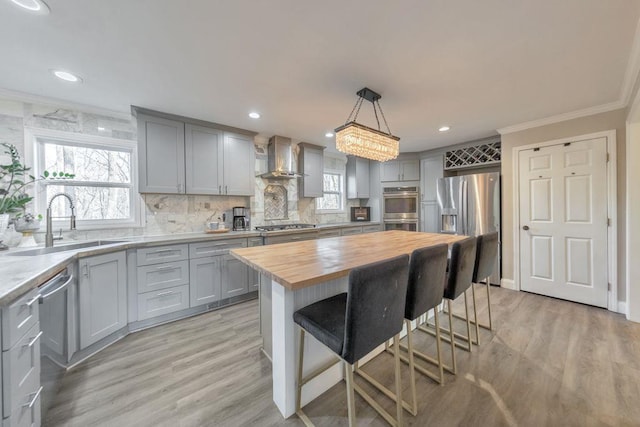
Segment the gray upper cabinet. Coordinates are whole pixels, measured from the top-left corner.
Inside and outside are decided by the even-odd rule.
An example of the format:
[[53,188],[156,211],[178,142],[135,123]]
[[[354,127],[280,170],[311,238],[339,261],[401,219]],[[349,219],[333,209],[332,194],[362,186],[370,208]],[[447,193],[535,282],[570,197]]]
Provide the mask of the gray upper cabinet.
[[368,159],[366,159],[354,156],[348,156],[346,168],[347,186],[347,199],[355,199],[370,198],[370,172],[369,174],[370,163]]
[[184,123],[178,121],[138,114],[137,120],[138,128],[139,186],[140,193],[169,193],[173,194],[185,192],[185,176]]
[[80,348],[83,349],[127,325],[127,287],[126,260],[125,251],[84,258],[79,261],[79,314]]
[[299,143],[298,146],[300,150],[298,155],[299,171],[304,176],[299,179],[300,184],[299,191],[299,197],[306,197],[311,198],[322,197],[323,195],[324,151],[325,147],[315,145],[306,143]]
[[419,180],[420,167],[419,166],[419,159],[397,159],[381,163],[381,181],[415,181]]
[[172,120],[167,118],[138,113],[139,191],[143,193],[161,193],[253,196],[255,181],[255,159],[253,139],[250,135],[232,132],[223,125],[219,125],[222,129],[217,128],[213,124],[207,127],[206,122],[195,122]]
[[224,139],[223,160],[218,167],[223,169],[223,178],[224,194],[229,195],[250,196],[254,196],[255,174],[255,157],[253,140],[250,136],[225,132]]
[[223,177],[222,169],[220,166],[223,160],[223,148],[224,132],[215,129],[189,124],[185,124],[186,191],[189,194],[225,194],[222,187]]

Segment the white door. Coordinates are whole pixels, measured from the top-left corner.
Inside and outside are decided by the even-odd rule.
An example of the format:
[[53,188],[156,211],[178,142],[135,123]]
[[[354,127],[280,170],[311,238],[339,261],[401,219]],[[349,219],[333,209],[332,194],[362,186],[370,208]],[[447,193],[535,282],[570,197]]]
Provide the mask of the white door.
[[607,307],[607,167],[606,138],[596,138],[534,149],[519,151],[520,241],[521,289],[527,291],[601,307]]

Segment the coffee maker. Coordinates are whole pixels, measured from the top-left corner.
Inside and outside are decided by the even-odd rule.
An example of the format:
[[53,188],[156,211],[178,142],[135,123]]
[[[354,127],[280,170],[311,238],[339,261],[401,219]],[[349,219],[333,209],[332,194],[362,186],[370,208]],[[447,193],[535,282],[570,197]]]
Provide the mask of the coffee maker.
[[232,221],[234,231],[241,231],[250,230],[249,219],[249,209],[245,207],[232,207],[233,215],[233,223]]

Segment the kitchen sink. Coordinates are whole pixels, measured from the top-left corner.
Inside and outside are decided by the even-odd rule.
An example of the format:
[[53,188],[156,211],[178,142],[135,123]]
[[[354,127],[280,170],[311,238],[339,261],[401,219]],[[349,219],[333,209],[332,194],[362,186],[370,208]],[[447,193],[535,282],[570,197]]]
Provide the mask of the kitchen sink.
[[93,240],[95,241],[90,241],[67,244],[62,244],[58,246],[48,247],[44,247],[7,253],[6,256],[35,256],[74,250],[96,247],[126,242],[119,240]]

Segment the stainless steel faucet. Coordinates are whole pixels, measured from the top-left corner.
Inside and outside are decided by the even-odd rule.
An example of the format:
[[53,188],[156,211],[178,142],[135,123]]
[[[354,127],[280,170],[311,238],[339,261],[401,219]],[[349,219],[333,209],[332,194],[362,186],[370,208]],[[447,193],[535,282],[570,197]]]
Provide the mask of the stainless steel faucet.
[[57,193],[51,197],[46,212],[46,228],[45,243],[45,247],[52,247],[54,240],[61,240],[63,237],[53,238],[52,225],[51,207],[53,202],[57,197],[62,196],[66,198],[69,202],[71,211],[70,222],[70,230],[76,230],[76,224],[75,209],[72,198],[68,194],[64,193]]

